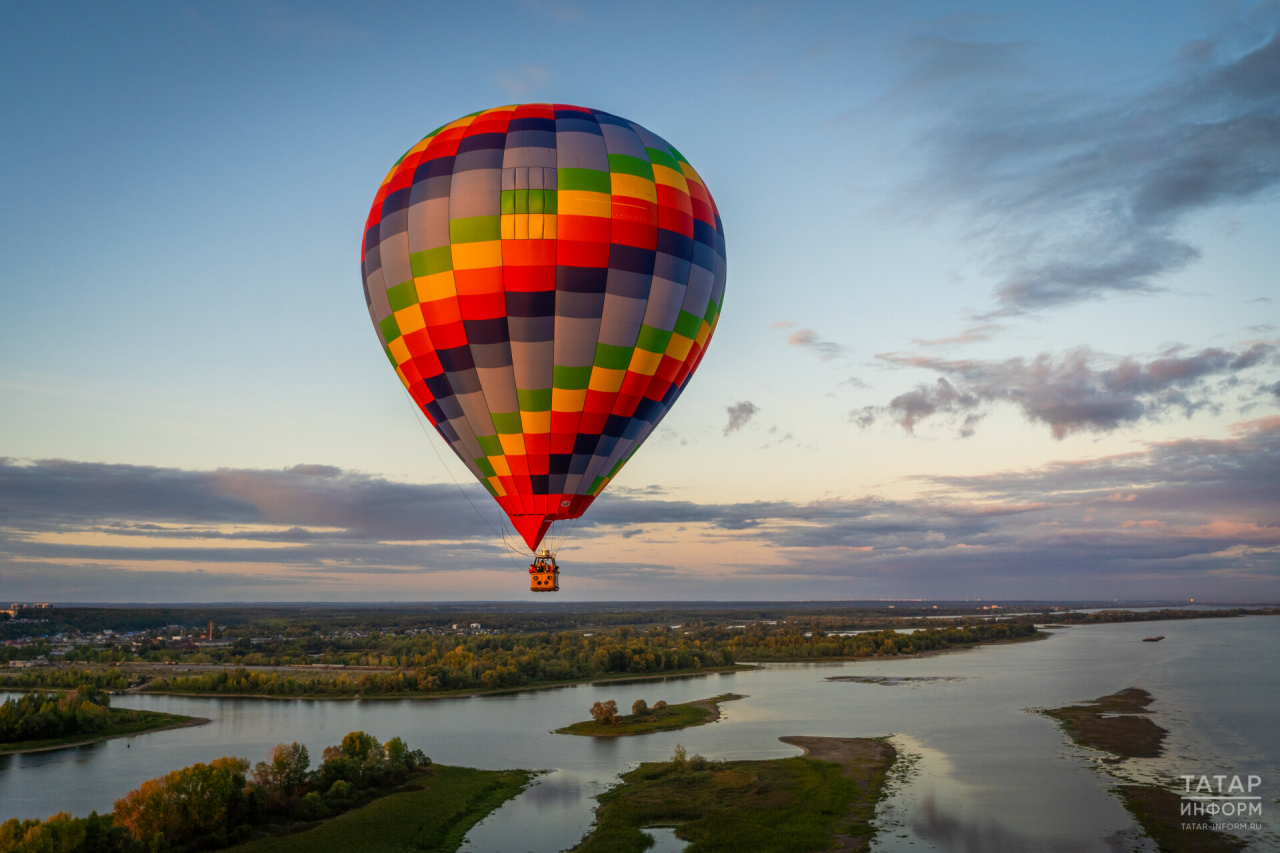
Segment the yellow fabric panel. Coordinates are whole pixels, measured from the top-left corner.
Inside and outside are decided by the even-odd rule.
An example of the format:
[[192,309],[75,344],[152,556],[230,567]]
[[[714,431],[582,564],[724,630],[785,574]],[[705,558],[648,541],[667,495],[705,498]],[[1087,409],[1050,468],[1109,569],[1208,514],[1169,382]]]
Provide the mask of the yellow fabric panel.
[[498,477],[487,477],[486,480],[493,486],[498,496],[506,496],[505,490]]
[[687,180],[695,181],[700,184],[705,188],[705,183],[693,167],[687,163],[681,162],[680,164],[681,170]]
[[653,182],[641,177],[622,173],[611,173],[611,186],[613,195],[642,199],[657,204],[656,190]]
[[581,412],[585,404],[587,389],[576,390],[552,388],[552,410],[563,412]]
[[652,164],[652,168],[655,176],[656,183],[674,187],[688,194],[688,185],[684,175],[659,164]]
[[511,476],[511,471],[505,456],[488,456],[487,458],[498,476]]
[[696,340],[699,346],[704,348],[707,340],[711,332],[711,326],[704,320],[701,324]]
[[620,388],[626,373],[626,369],[607,369],[594,365],[589,384],[589,389],[601,392],[617,392]]
[[673,334],[667,347],[666,354],[679,361],[683,361],[687,356],[693,344],[693,340],[678,334]]
[[451,253],[454,269],[482,269],[496,267],[501,267],[502,261],[501,240],[496,240],[471,243],[456,243],[451,245]]
[[543,239],[557,239],[557,214],[543,214],[544,226],[544,230]]
[[515,239],[515,214],[502,214],[500,221],[500,228],[501,238],[505,240],[510,240]]
[[543,239],[544,229],[544,218],[545,214],[529,214],[529,231],[528,235],[529,239]]
[[415,279],[415,288],[420,303],[431,302],[456,296],[457,292],[452,269]]
[[605,194],[587,191],[568,191],[562,190],[557,193],[557,215],[569,215],[592,216],[607,218],[611,217],[611,197]]
[[523,435],[519,434],[499,434],[499,439],[503,448],[504,453],[508,456],[517,455],[526,455],[525,445]]
[[394,313],[396,322],[402,334],[407,334],[425,328],[425,321],[419,304],[414,304]]
[[533,412],[521,411],[521,420],[523,432],[527,434],[538,434],[549,433],[551,421],[551,411]]
[[641,375],[653,376],[662,358],[662,353],[655,353],[647,351],[637,346],[633,351],[633,355],[629,367],[631,371]]
[[526,240],[530,238],[529,220],[530,214],[522,214],[516,213],[515,216],[515,239],[519,239]]
[[[397,365],[401,365],[410,359],[411,355],[405,342],[403,337],[398,337],[387,347],[396,361]],[[399,372],[399,366],[396,371]]]

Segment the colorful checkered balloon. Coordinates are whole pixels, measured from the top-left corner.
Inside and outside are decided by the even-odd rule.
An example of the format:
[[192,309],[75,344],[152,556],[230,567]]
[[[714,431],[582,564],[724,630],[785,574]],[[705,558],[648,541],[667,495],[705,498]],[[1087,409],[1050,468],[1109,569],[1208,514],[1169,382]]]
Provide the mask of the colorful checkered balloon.
[[396,163],[377,192],[366,226],[362,255],[365,298],[382,346],[405,387],[435,428],[506,512],[531,549],[535,550],[553,521],[579,517],[654,429],[685,388],[704,354],[720,313],[726,277],[725,241],[718,209],[699,175],[674,147],[639,125],[602,111],[561,104],[528,104],[481,111],[445,125],[417,143]]

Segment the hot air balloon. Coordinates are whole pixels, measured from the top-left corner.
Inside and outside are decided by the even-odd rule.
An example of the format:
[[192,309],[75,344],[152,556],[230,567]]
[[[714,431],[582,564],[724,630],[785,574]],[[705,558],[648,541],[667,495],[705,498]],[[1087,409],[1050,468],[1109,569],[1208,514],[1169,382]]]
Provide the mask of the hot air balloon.
[[[430,133],[401,157],[384,180],[369,212],[362,250],[363,293],[382,348],[416,405],[503,510],[533,552],[554,521],[578,518],[644,442],[687,386],[704,354],[720,314],[726,278],[725,242],[719,213],[702,179],[679,151],[641,125],[602,111],[562,104],[503,106],[465,116]],[[544,550],[530,568],[532,590],[558,589],[554,555]]]

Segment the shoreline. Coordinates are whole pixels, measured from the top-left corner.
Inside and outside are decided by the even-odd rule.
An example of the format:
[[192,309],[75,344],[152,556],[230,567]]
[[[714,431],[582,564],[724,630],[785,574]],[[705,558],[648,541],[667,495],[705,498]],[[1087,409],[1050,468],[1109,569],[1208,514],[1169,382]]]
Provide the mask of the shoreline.
[[210,723],[211,719],[200,717],[189,717],[187,720],[156,727],[143,729],[137,731],[109,734],[79,741],[44,746],[19,749],[7,749],[0,745],[0,756],[9,755],[20,755],[47,752],[104,742],[115,739],[145,735],[163,731],[202,726]]
[[[719,705],[724,702],[748,698],[745,694],[727,693],[710,698],[677,704],[668,708],[692,707],[707,712],[706,716],[699,720],[678,725],[657,725],[658,720],[652,721],[655,727],[639,731],[611,731],[612,725],[598,723],[592,720],[582,721],[551,731],[551,733],[584,737],[614,738],[640,736],[659,732],[674,731],[711,724],[723,717]],[[587,726],[602,729],[598,731],[573,731],[576,726]],[[632,725],[648,725],[646,721],[642,720],[638,722],[622,723],[623,726]]]

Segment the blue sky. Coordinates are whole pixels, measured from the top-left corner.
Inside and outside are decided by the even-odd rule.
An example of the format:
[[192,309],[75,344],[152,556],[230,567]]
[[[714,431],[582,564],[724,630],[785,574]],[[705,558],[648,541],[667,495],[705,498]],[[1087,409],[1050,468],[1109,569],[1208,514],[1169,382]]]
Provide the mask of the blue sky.
[[[704,177],[723,215],[730,263],[724,315],[690,391],[564,545],[566,598],[1182,597],[1280,599],[1280,207],[1280,6],[1268,3],[1071,4],[617,4],[522,2],[490,5],[225,3],[8,5],[0,13],[0,156],[0,582],[16,596],[70,600],[413,600],[522,597],[523,577],[488,528],[498,513],[439,442],[437,456],[378,347],[361,299],[358,254],[365,213],[386,168],[424,133],[465,113],[506,103],[549,100],[594,106],[638,121],[676,144]],[[487,517],[482,521],[459,494],[455,476]]]

